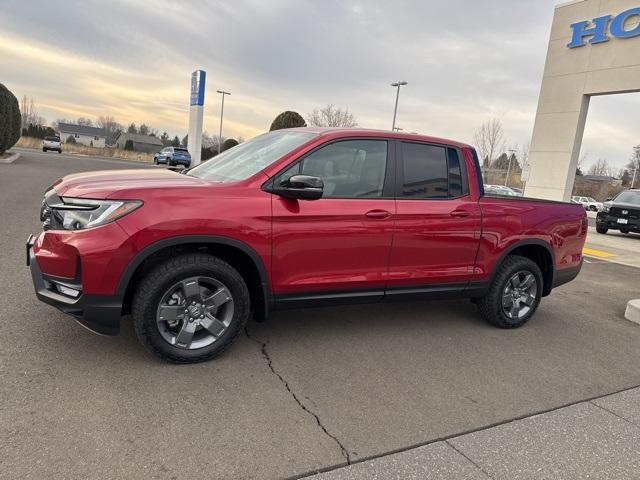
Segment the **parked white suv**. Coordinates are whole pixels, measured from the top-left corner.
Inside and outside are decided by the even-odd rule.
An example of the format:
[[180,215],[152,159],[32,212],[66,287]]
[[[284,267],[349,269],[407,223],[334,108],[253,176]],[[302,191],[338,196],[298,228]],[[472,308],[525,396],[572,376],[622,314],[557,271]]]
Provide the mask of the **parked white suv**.
[[577,203],[581,203],[586,210],[597,212],[601,210],[603,206],[602,203],[590,197],[575,196],[571,198]]
[[50,150],[56,151],[60,154],[62,151],[60,137],[56,136],[47,136],[43,139],[42,148],[42,152],[46,152]]

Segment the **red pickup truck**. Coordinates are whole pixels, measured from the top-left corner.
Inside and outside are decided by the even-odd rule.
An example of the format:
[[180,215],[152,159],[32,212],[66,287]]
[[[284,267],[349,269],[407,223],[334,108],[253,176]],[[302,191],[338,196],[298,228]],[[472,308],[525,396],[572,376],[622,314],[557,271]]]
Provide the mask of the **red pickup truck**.
[[72,174],[57,181],[46,191],[40,215],[45,231],[27,241],[27,258],[38,298],[77,318],[81,324],[101,334],[117,334],[122,316],[130,313],[139,341],[164,360],[186,363],[207,360],[221,353],[239,333],[251,315],[261,321],[273,310],[335,304],[380,302],[440,298],[468,298],[475,302],[483,318],[501,328],[516,328],[527,322],[552,289],[574,279],[581,269],[587,222],[583,206],[524,198],[485,196],[476,153],[472,147],[455,141],[383,131],[308,128],[277,131],[258,136],[182,174],[161,168]]

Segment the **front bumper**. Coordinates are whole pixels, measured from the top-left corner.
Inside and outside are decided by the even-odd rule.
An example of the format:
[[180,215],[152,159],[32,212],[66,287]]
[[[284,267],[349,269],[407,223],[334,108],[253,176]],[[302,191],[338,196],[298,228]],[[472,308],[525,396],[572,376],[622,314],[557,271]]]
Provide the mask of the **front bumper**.
[[[597,213],[596,222],[597,226],[613,230],[623,230],[633,232],[640,232],[640,219],[620,216],[613,216],[602,211]],[[619,223],[619,220],[626,220],[627,223]]]
[[[30,269],[36,295],[39,300],[55,307],[61,311],[74,317],[79,323],[95,333],[106,335],[117,335],[119,331],[123,299],[117,295],[89,295],[82,293],[82,287],[80,274],[73,280],[43,274],[39,266],[33,250],[35,238],[32,234],[28,239],[26,245],[27,265]],[[77,299],[57,292],[56,285],[61,285],[72,288],[81,292]]]

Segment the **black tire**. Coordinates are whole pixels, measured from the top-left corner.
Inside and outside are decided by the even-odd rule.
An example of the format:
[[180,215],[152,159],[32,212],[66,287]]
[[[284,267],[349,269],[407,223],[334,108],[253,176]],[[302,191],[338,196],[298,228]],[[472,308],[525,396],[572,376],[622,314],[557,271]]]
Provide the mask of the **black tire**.
[[167,165],[170,166],[175,166],[175,164],[174,164],[172,159],[171,158],[167,158],[166,161]]
[[[537,264],[528,258],[515,255],[509,255],[498,268],[498,270],[489,288],[488,294],[478,300],[477,304],[480,314],[484,320],[497,327],[507,329],[512,329],[520,327],[529,321],[535,313],[539,305],[542,296],[543,284],[542,274]],[[522,317],[517,319],[513,319],[506,315],[503,309],[502,304],[503,292],[511,278],[519,272],[526,272],[534,275],[537,285],[535,299],[528,313]]]
[[597,233],[602,234],[607,234],[608,230],[608,228],[599,226],[596,225],[596,229]]
[[596,206],[590,206],[589,209],[590,211],[597,212],[598,210]]
[[[248,289],[243,279],[237,271],[226,262],[216,257],[200,253],[181,255],[166,261],[157,266],[142,279],[135,292],[132,304],[132,313],[133,323],[137,337],[147,350],[162,360],[174,363],[193,363],[206,361],[218,356],[231,344],[245,326],[250,314],[250,298]],[[234,308],[231,323],[215,342],[205,347],[191,350],[173,346],[161,336],[156,320],[157,309],[163,294],[173,284],[187,277],[205,275],[218,280],[225,284],[232,295]]]
[[44,148],[41,150],[45,153],[48,151],[46,150],[48,149]]
[[62,152],[61,148],[60,150],[59,148],[58,153],[61,154]]
[[158,161],[157,157],[154,157],[153,161],[154,165],[158,165]]
[[621,228],[620,232],[626,235],[629,234],[630,234],[630,230],[622,229]]

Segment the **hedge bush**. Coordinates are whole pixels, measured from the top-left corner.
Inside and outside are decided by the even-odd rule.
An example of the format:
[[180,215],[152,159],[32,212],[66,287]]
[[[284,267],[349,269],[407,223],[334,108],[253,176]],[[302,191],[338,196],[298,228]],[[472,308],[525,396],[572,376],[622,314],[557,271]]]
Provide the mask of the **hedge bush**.
[[0,154],[2,154],[7,150],[14,146],[20,137],[22,120],[17,97],[2,84],[0,84]]
[[293,111],[285,111],[277,116],[271,124],[270,131],[282,129],[303,127],[307,126],[305,121],[303,117],[298,113]]
[[231,138],[224,141],[222,147],[222,151],[224,151],[234,147],[240,143],[236,140],[232,138]]

